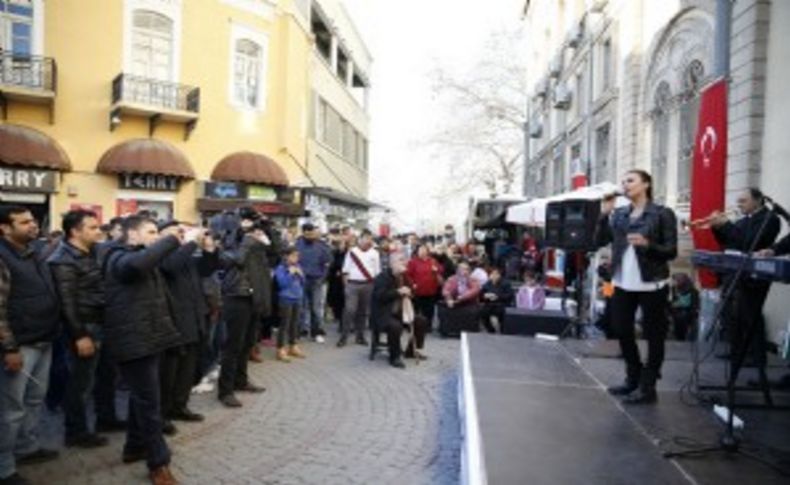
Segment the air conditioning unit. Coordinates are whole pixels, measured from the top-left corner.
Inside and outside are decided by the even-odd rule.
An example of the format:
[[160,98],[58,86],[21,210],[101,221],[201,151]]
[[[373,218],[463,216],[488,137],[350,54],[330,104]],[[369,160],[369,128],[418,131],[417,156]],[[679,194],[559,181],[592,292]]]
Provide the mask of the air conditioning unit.
[[593,2],[591,8],[591,12],[596,13],[602,13],[605,8],[608,2],[608,0],[593,0]]
[[562,50],[560,53],[551,60],[549,64],[549,73],[550,77],[554,78],[558,78],[560,76],[562,69]]
[[556,86],[554,90],[553,97],[553,106],[555,109],[566,110],[570,107],[571,99],[572,96],[570,91],[567,87],[565,83],[561,83]]
[[542,138],[543,127],[541,121],[529,122],[529,134],[530,138]]
[[583,25],[584,24],[580,23],[575,25],[573,29],[569,32],[567,41],[566,42],[567,46],[574,49],[578,47],[582,43],[584,30],[583,29]]

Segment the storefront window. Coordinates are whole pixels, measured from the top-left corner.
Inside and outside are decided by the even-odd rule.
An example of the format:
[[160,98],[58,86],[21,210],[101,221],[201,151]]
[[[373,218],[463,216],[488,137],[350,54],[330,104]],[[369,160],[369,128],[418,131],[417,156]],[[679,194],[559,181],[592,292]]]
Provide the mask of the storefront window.
[[169,220],[173,218],[173,203],[169,201],[157,201],[134,199],[118,199],[116,206],[116,215],[122,217],[136,214],[142,211],[149,212],[153,218],[159,221],[164,220]]

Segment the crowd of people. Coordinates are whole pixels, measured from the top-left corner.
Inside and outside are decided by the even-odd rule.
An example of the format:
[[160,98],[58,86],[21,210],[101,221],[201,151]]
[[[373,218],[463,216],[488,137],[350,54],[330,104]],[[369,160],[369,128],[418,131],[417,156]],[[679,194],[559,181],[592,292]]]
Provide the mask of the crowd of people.
[[[337,323],[337,347],[347,347],[353,334],[355,345],[370,346],[369,329],[376,347],[381,334],[385,335],[391,366],[404,369],[404,358],[425,359],[425,335],[433,330],[437,305],[450,307],[481,304],[493,316],[501,316],[498,309],[520,299],[474,245],[458,246],[451,234],[418,238],[415,234],[377,239],[368,231],[357,232],[348,227],[334,227],[325,234],[309,222],[296,229],[280,227],[249,207],[217,216],[205,227],[156,218],[155,214],[142,212],[101,225],[97,213],[75,209],[63,215],[61,230],[43,238],[34,215],[22,205],[0,208],[0,344],[4,368],[0,375],[0,484],[28,484],[16,467],[58,459],[58,451],[41,446],[38,429],[42,408],[62,409],[65,446],[92,449],[108,445],[107,433],[126,432],[122,456],[123,463],[146,462],[153,484],[178,483],[170,470],[171,453],[164,436],[178,433],[173,421],[200,422],[205,417],[189,408],[191,394],[214,391],[224,407],[242,408],[238,393],[263,393],[265,389],[250,379],[248,365],[261,361],[261,345],[276,346],[276,361],[287,363],[307,357],[300,342],[326,343],[328,319]],[[119,388],[128,393],[128,413],[116,407]]]
[[[213,217],[207,227],[157,219],[154,214],[143,212],[101,225],[97,213],[74,209],[63,216],[61,233],[42,239],[36,219],[26,207],[7,206],[0,209],[0,345],[4,367],[0,374],[0,484],[26,484],[16,466],[55,460],[59,452],[42,447],[37,432],[43,405],[63,410],[66,447],[93,448],[108,445],[107,433],[124,431],[123,463],[147,462],[152,484],[178,484],[169,467],[171,453],[164,436],[178,432],[172,421],[199,422],[205,417],[189,408],[191,394],[213,391],[227,408],[242,408],[238,393],[262,393],[266,389],[251,380],[248,365],[262,360],[261,346],[276,346],[276,360],[287,364],[307,357],[304,342],[326,343],[330,321],[337,325],[337,348],[354,344],[371,347],[372,356],[385,335],[390,366],[405,369],[404,358],[426,360],[425,338],[437,324],[440,334],[448,314],[471,315],[474,327],[499,332],[509,306],[529,311],[544,309],[547,299],[540,272],[543,256],[531,236],[517,243],[498,240],[485,250],[473,243],[459,245],[451,232],[438,236],[374,237],[370,231],[334,226],[324,233],[309,221],[298,227],[282,228],[249,207]],[[667,249],[651,246],[650,258],[629,248],[645,246],[644,240],[629,232],[634,220],[602,219],[600,244],[612,244],[612,265],[599,268],[603,296],[610,303],[601,318],[619,321],[611,335],[620,339],[627,362],[626,384],[610,390],[635,402],[656,402],[655,383],[662,363],[668,269],[667,261],[675,256],[669,216],[650,203],[649,175],[634,170],[626,180],[645,208],[650,232],[666,231]],[[699,299],[690,277],[674,277],[671,308],[676,338],[685,339],[697,318]],[[631,328],[637,305],[646,313],[642,328],[651,344],[651,358],[643,365],[626,328]],[[119,387],[128,392],[128,411],[124,417],[115,404]],[[663,284],[636,278],[626,280],[637,266]]]

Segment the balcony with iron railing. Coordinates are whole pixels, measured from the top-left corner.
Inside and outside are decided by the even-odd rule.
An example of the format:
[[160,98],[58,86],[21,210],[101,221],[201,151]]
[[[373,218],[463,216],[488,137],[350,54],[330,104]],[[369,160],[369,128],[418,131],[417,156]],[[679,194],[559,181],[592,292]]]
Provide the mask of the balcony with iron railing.
[[200,89],[197,87],[133,75],[126,73],[122,73],[115,77],[112,83],[112,106],[110,114],[110,131],[114,130],[121,122],[121,115],[128,115],[144,117],[149,120],[149,135],[153,135],[156,128],[163,121],[185,124],[185,139],[188,139],[198,120],[200,108]]
[[7,119],[9,101],[48,105],[50,112],[50,121],[53,121],[54,112],[53,108],[57,85],[57,65],[54,58],[0,51],[0,110],[2,110],[3,119]]

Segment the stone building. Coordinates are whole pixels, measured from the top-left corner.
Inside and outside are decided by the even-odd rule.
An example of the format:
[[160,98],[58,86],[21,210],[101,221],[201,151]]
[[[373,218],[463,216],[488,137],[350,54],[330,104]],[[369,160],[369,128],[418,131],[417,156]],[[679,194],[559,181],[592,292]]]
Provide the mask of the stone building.
[[[525,196],[540,197],[570,190],[573,175],[585,174],[590,182],[617,181],[625,170],[636,167],[647,169],[653,174],[656,198],[675,209],[680,219],[688,218],[694,138],[699,111],[699,90],[712,80],[716,0],[530,0],[523,5],[529,52],[528,85],[532,86],[528,108]],[[732,205],[739,191],[755,185],[785,204],[790,203],[789,139],[780,133],[790,120],[787,96],[783,92],[789,72],[790,2],[759,0],[735,0],[732,5],[729,90],[727,205]],[[775,339],[786,328],[790,314],[779,302],[790,295],[788,288],[776,284],[766,308]],[[682,254],[686,257],[692,245],[687,235],[681,237]]]

